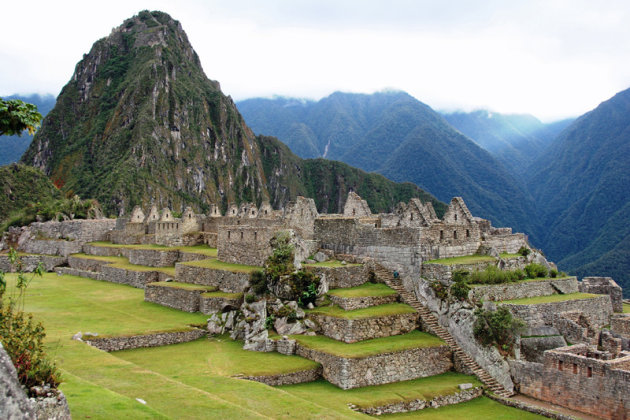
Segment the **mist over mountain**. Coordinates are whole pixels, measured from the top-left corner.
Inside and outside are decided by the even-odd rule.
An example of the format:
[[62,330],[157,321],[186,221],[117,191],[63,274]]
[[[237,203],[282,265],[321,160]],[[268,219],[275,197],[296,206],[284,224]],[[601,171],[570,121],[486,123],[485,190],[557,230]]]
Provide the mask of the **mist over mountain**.
[[[255,135],[244,122],[231,99],[222,93],[218,82],[208,79],[180,23],[164,13],[143,11],[113,30],[109,36],[97,41],[76,67],[71,79],[63,89],[21,161],[39,168],[67,195],[78,194],[83,198],[96,198],[108,215],[130,210],[133,206],[154,204],[178,210],[189,204],[199,211],[208,211],[210,203],[218,203],[225,209],[229,203],[270,201],[275,207],[281,207],[298,194],[314,197],[319,207],[338,212],[350,190],[363,194],[375,211],[391,210],[397,202],[419,197],[433,201],[439,212],[445,206],[414,185],[394,183],[379,175],[364,172],[340,163],[304,162],[274,139]],[[317,186],[308,178],[315,171],[319,180]]]
[[316,102],[289,98],[251,99],[238,102],[237,106],[254,132],[274,135],[303,157],[319,156],[342,161],[369,171],[376,171],[396,181],[409,181],[432,193],[440,200],[447,201],[454,196],[462,196],[474,214],[492,220],[496,226],[509,226],[533,235],[537,232],[533,201],[523,185],[492,155],[448,124],[442,117],[428,106],[403,92],[382,92],[369,95],[337,92]]
[[[34,137],[25,132],[20,136],[16,135],[6,136],[0,136],[0,166],[6,165],[13,162],[17,162],[28,147]],[[45,95],[32,94],[30,95],[13,95],[2,98],[6,100],[17,99],[36,105],[40,114],[45,117],[55,105],[55,97],[49,94]]]

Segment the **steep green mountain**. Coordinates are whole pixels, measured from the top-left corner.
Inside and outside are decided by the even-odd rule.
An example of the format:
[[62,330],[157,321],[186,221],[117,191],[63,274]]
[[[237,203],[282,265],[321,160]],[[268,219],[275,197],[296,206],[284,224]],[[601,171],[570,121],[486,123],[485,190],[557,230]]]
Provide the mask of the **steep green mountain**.
[[541,221],[547,228],[541,235],[541,242],[548,255],[559,263],[563,269],[586,275],[610,275],[625,286],[627,294],[630,290],[630,233],[630,89],[619,93],[593,110],[579,118],[559,135],[544,154],[533,165],[534,170],[529,187],[538,204]]
[[[21,136],[14,135],[12,136],[0,136],[0,166],[6,165],[18,161],[31,142],[33,137],[25,131]],[[12,99],[18,99],[36,105],[40,114],[44,116],[55,106],[55,98],[51,95],[40,95],[34,94],[25,96],[19,95],[13,95],[3,98],[7,100]]]
[[[278,208],[299,193],[310,195],[322,191],[329,195],[317,201],[326,208],[338,211],[349,190],[368,192],[375,185],[387,191],[392,200],[407,199],[411,196],[427,196],[418,187],[406,185],[397,185],[380,177],[338,164],[303,162],[273,140],[265,137],[256,137],[246,125],[231,99],[221,92],[219,83],[208,79],[180,24],[165,13],[143,11],[113,30],[107,38],[99,40],[77,65],[71,80],[63,89],[54,108],[47,116],[21,161],[43,170],[63,192],[98,199],[107,215],[139,205],[155,204],[179,209],[184,205],[192,205],[196,210],[207,211],[210,203],[219,203],[225,208],[230,203],[269,200]],[[397,202],[366,197],[375,210],[391,209]],[[332,172],[312,181],[308,176],[327,164]],[[292,180],[296,170],[301,177]]]
[[571,123],[571,119],[549,124],[544,124],[534,117],[526,114],[503,114],[482,110],[467,113],[459,112],[443,114],[444,118],[454,127],[491,153],[509,169],[521,175],[545,149],[548,144],[560,131]]
[[369,171],[376,171],[396,181],[409,181],[434,194],[439,200],[447,201],[454,196],[463,196],[474,215],[491,219],[496,226],[509,226],[533,235],[538,231],[533,201],[524,187],[489,153],[452,127],[438,114],[429,107],[404,92],[383,92],[370,95],[341,93],[337,92],[317,102],[303,101],[289,98],[253,99],[238,102],[237,106],[253,130],[276,136],[301,156],[319,156],[342,161]]
[[0,222],[4,221],[11,212],[17,209],[23,208],[28,202],[41,201],[46,201],[63,198],[61,193],[43,173],[37,169],[29,166],[18,164],[11,164],[0,167]]

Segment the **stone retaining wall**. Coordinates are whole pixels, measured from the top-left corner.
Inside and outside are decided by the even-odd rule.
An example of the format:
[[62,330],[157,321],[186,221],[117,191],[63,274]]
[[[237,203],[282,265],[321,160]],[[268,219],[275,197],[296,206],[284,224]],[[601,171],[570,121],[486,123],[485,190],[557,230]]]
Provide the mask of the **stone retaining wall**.
[[407,333],[417,328],[419,313],[414,313],[391,315],[378,317],[357,319],[346,319],[337,317],[318,314],[309,314],[308,318],[312,319],[319,324],[323,335],[336,340],[351,343],[381,337],[386,337],[403,334]]
[[445,345],[437,347],[417,348],[402,351],[359,358],[350,358],[333,355],[308,348],[298,343],[296,347],[296,354],[322,364],[323,368],[323,377],[331,383],[343,389],[348,389],[373,385],[378,385],[436,375],[449,371],[453,366],[450,349]]
[[562,414],[546,408],[525,403],[525,402],[509,398],[505,398],[492,393],[487,393],[486,396],[491,399],[500,403],[506,406],[512,407],[539,415],[549,418],[557,420],[576,420],[575,417]]
[[449,394],[435,397],[430,400],[416,399],[408,401],[403,401],[374,407],[362,408],[357,408],[357,410],[365,414],[376,416],[386,414],[409,412],[421,410],[427,408],[437,408],[466,402],[481,396],[483,392],[481,386],[469,389],[460,391],[453,394]]
[[217,312],[222,312],[224,308],[229,307],[235,308],[239,308],[242,302],[243,298],[242,293],[239,297],[235,298],[222,297],[218,296],[209,297],[199,296],[199,312],[206,314],[211,314]]
[[331,302],[336,305],[347,311],[366,308],[386,304],[398,302],[398,295],[396,294],[386,296],[377,296],[355,297],[341,297],[333,295],[329,295]]
[[78,257],[70,256],[68,259],[68,265],[72,268],[80,270],[87,271],[100,272],[103,266],[106,265],[111,264],[111,262],[95,259]]
[[610,295],[613,309],[614,312],[623,313],[623,302],[622,289],[611,277],[585,277],[579,285],[580,291],[585,293],[602,294]]
[[145,289],[146,284],[160,281],[165,279],[166,274],[155,271],[133,271],[121,268],[113,267],[109,265],[104,265],[101,269],[101,280],[130,285],[130,286]]
[[194,290],[172,286],[171,283],[148,283],[145,288],[145,293],[144,300],[150,302],[188,312],[198,312],[200,308],[200,295],[203,293],[213,289],[209,287],[204,289],[202,285],[199,289]]
[[173,250],[141,249],[130,249],[128,255],[129,261],[131,264],[155,267],[163,267],[174,266],[179,260],[180,253],[177,249]]
[[[65,257],[44,255],[28,255],[20,257],[24,272],[31,272],[35,270],[40,262],[42,263],[45,271],[53,271],[55,267],[65,264],[67,261]],[[0,255],[0,271],[7,272],[14,272],[16,271],[15,267],[10,264],[8,255]]]
[[119,248],[107,246],[100,246],[85,244],[82,249],[83,253],[90,255],[101,256],[118,256],[129,257],[130,248]]
[[56,255],[66,257],[72,254],[81,252],[82,248],[82,243],[77,241],[57,240],[39,240],[33,239],[24,243],[19,249],[27,253],[39,254]]
[[592,327],[599,328],[609,324],[609,318],[612,313],[612,307],[609,295],[603,295],[593,298],[527,305],[511,304],[499,304],[509,309],[512,315],[523,320],[531,327],[535,327],[547,325],[554,325],[554,320],[563,312],[575,311],[582,312],[589,321]]
[[323,280],[327,282],[330,289],[343,288],[347,288],[361,285],[368,281],[369,277],[369,271],[366,265],[359,265],[335,267],[329,267],[309,265],[306,264],[302,267],[307,271],[312,272]]
[[618,334],[626,338],[630,338],[630,314],[619,314],[611,317],[611,331],[616,334]]
[[202,285],[214,286],[218,287],[221,291],[233,293],[240,293],[247,289],[249,281],[249,273],[239,273],[188,265],[178,263],[175,265],[176,269],[176,279],[178,282],[191,283]]
[[275,386],[290,385],[302,383],[312,382],[320,378],[322,373],[322,369],[321,366],[313,369],[275,375],[257,376],[246,376],[242,378],[245,379],[260,382],[270,386]]
[[493,301],[500,301],[550,295],[559,293],[564,294],[578,293],[578,283],[577,278],[573,277],[568,278],[543,280],[539,281],[529,281],[513,283],[508,283],[492,285],[474,285],[469,294],[469,298],[474,300]]
[[56,273],[60,275],[70,275],[84,277],[93,279],[97,280],[101,280],[101,273],[92,271],[82,270],[74,268],[68,267],[57,267],[55,270]]
[[477,270],[483,270],[487,267],[496,265],[497,261],[482,261],[474,264],[456,264],[452,265],[433,263],[426,263],[422,265],[422,270],[421,274],[423,278],[432,281],[438,281],[447,284],[451,282],[452,278],[452,272],[459,270],[465,270],[471,272]]
[[148,334],[125,337],[96,337],[84,340],[88,344],[101,350],[108,352],[137,348],[152,347],[156,347],[193,341],[206,335],[207,331],[200,329],[190,329],[190,330],[171,332],[159,332]]

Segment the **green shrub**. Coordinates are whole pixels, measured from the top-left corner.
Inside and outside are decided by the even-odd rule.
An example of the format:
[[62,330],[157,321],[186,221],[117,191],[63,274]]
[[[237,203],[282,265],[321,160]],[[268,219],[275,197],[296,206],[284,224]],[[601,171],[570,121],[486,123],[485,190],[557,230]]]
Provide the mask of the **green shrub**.
[[536,263],[532,263],[527,265],[524,269],[527,276],[527,277],[532,279],[539,278],[547,277],[548,273],[548,272],[547,268],[540,264]]
[[525,257],[529,255],[531,253],[531,249],[527,247],[523,246],[522,245],[518,251],[518,254]]
[[[250,273],[249,283],[252,290],[256,295],[261,295],[267,292],[268,288],[267,283],[267,279],[264,272],[261,270],[257,270]],[[246,297],[252,295],[247,295]]]
[[549,277],[554,278],[556,278],[558,275],[559,274],[557,270],[555,269],[551,269],[549,272]]
[[265,319],[265,329],[269,329],[273,328],[276,317],[272,314]]
[[302,291],[298,300],[298,304],[303,307],[307,307],[310,303],[314,304],[316,300],[317,296],[317,287],[313,281]]
[[484,345],[488,346],[493,345],[497,347],[501,353],[508,355],[513,354],[515,340],[517,335],[521,333],[525,325],[523,321],[513,317],[507,308],[500,307],[495,311],[479,309],[475,310],[476,319],[473,328],[473,332],[476,339]]
[[469,297],[468,296],[470,290],[470,286],[464,281],[460,281],[462,282],[456,282],[451,285],[450,291],[453,297],[454,297],[459,300],[465,300]]
[[255,302],[256,298],[256,296],[252,294],[246,294],[244,299],[246,303],[251,303]]
[[434,291],[437,297],[442,300],[446,300],[448,297],[448,287],[438,281],[434,281],[430,283],[430,286]]

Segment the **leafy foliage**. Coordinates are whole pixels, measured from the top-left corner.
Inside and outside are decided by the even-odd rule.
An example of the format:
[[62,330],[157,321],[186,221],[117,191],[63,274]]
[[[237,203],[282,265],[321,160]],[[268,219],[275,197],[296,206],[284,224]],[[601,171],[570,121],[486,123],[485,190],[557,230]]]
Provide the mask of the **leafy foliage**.
[[529,278],[542,278],[547,277],[548,273],[548,269],[542,265],[537,263],[531,263],[524,267],[525,272]]
[[60,374],[55,365],[46,355],[44,345],[45,331],[41,322],[34,322],[32,314],[23,313],[25,293],[28,286],[34,276],[42,276],[43,268],[40,264],[31,276],[23,272],[22,263],[15,250],[11,249],[9,253],[9,260],[17,271],[17,282],[13,294],[4,300],[4,296],[7,290],[4,272],[0,272],[0,338],[17,371],[18,379],[28,392],[34,386],[40,386],[48,384],[55,388],[60,382]]
[[518,255],[519,254],[526,257],[527,256],[531,253],[531,249],[528,248],[524,246],[521,246],[518,251]]
[[509,310],[504,307],[500,307],[495,311],[479,309],[475,310],[476,319],[473,328],[473,333],[476,339],[486,346],[493,345],[497,347],[502,354],[513,354],[514,346],[517,334],[518,336],[525,326],[523,321],[513,317]]
[[37,110],[36,106],[32,104],[24,102],[18,99],[4,100],[0,97],[0,136],[5,135],[20,135],[26,129],[31,136],[35,133],[35,129],[39,127],[42,116]]

